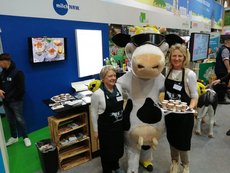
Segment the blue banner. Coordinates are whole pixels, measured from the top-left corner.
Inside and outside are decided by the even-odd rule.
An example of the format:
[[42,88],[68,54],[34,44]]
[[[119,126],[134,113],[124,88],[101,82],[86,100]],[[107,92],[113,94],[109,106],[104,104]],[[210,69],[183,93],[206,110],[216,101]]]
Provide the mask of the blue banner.
[[179,0],[179,7],[189,8],[188,7],[189,1],[185,0]]
[[[181,7],[187,8],[188,4],[188,1],[186,0],[178,0],[179,2],[178,1],[178,6]],[[173,0],[165,0],[165,2],[170,4],[173,5]]]
[[189,1],[189,11],[193,12],[192,13],[192,16],[201,16],[205,18],[209,19],[213,18],[212,17],[213,1],[214,0],[192,0],[194,1]]
[[1,149],[0,150],[0,171],[1,173],[5,173],[4,162],[3,161]]
[[217,34],[212,34],[211,32],[210,36],[209,47],[211,49],[209,53],[210,54],[216,54],[217,51],[220,45],[220,34],[216,33]]
[[173,0],[165,0],[165,2],[170,4],[173,5]]
[[223,16],[224,7],[220,4],[216,2],[214,2],[213,5],[213,14],[212,19],[216,22],[217,22],[221,20]]

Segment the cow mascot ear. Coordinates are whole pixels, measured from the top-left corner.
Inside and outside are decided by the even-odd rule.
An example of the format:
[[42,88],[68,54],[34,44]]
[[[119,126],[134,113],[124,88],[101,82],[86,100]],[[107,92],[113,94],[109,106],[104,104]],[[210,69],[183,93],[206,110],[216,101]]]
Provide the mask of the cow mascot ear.
[[136,46],[132,43],[128,43],[125,47],[125,52],[127,57],[129,61],[130,63],[132,58],[133,53],[136,48]]
[[124,47],[128,44],[126,43],[129,43],[131,39],[131,36],[127,34],[120,33],[115,35],[112,37],[112,41],[118,46],[120,47]]
[[177,43],[181,44],[185,44],[185,40],[180,37],[179,35],[173,34],[167,34],[166,36],[165,34],[165,39],[169,46],[170,47],[175,44]]

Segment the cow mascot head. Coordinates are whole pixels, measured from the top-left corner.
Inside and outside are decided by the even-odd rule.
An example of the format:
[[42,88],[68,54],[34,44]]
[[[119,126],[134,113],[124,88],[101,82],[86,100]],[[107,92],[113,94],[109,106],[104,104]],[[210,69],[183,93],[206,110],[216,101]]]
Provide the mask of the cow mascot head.
[[124,113],[125,131],[125,139],[127,148],[128,164],[127,173],[138,173],[139,163],[150,172],[153,168],[152,159],[152,151],[156,148],[159,139],[164,129],[164,122],[162,112],[158,105],[160,92],[163,91],[165,79],[161,72],[162,72],[165,66],[165,55],[169,47],[178,37],[175,35],[164,36],[158,32],[151,32],[145,30],[133,36],[125,34],[117,34],[112,39],[116,46],[125,47],[125,52],[131,63],[131,70],[125,73],[122,77],[118,78],[117,82],[121,85],[123,90],[128,97]]

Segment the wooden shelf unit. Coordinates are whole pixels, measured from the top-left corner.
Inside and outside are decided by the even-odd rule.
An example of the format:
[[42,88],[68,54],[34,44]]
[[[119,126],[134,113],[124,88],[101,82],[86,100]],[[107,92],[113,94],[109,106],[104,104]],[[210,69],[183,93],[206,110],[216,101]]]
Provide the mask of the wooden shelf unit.
[[69,115],[59,115],[48,117],[48,122],[50,130],[51,138],[55,143],[57,147],[59,160],[59,166],[61,170],[66,170],[86,162],[92,159],[91,152],[91,144],[89,134],[88,116],[86,112],[80,112],[82,113],[78,113]]

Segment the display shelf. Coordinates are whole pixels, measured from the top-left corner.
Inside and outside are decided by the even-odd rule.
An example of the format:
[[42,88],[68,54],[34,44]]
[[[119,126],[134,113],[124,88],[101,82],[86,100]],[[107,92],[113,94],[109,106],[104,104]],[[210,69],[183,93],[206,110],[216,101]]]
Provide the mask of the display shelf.
[[72,147],[60,152],[59,153],[59,160],[61,161],[69,157],[74,157],[72,156],[78,155],[85,152],[89,152],[90,151],[88,147],[88,145],[82,145],[84,146],[79,146],[75,148],[76,147]]
[[74,167],[84,163],[90,160],[90,154],[87,152],[85,152],[78,155],[73,156],[75,157],[70,157],[60,162],[60,168],[63,170],[67,170]]
[[[61,109],[53,110],[51,110],[55,113],[55,117],[58,115],[59,118],[54,119],[59,122],[61,118],[61,123],[64,119],[65,121],[59,125],[59,136],[57,136],[57,139],[55,139],[55,143],[59,141],[61,136],[62,136],[63,131],[65,131],[65,129],[61,129],[61,127],[64,128],[66,124],[73,122],[75,121],[66,117],[75,117],[75,115],[76,113],[87,112],[88,118],[88,122],[85,124],[88,126],[89,132],[91,149],[92,157],[96,157],[99,156],[99,145],[98,138],[97,140],[94,136],[94,134],[91,117],[90,115],[91,111],[91,105],[89,104],[85,104],[87,105],[76,106],[72,107],[74,106],[65,105],[65,107]],[[54,130],[52,130],[57,128],[52,126],[56,126],[55,124],[48,122],[49,123],[50,131],[51,136],[54,136],[54,139],[56,135],[53,134],[54,132]],[[48,106],[54,102],[49,99],[46,99],[42,101],[50,108],[50,106]],[[66,128],[66,130],[69,130],[71,128]],[[52,117],[51,119],[53,119]],[[56,132],[54,133],[56,134]],[[79,126],[79,123],[78,124]]]
[[78,125],[75,127],[71,127],[73,128],[67,127],[65,129],[65,127],[58,130],[58,135],[61,136],[65,134],[69,133],[78,129],[83,128],[81,127],[86,127],[87,125],[85,122],[84,124]]
[[83,116],[81,115],[86,116],[84,115],[88,113],[84,112],[82,113],[74,114],[66,116],[61,115],[57,116],[54,117],[57,124],[58,123],[59,124],[60,122],[60,126],[61,125],[65,124],[63,123],[67,121],[67,122],[73,119],[74,118],[76,118],[81,116]]
[[60,144],[58,146],[61,150],[61,148],[65,147],[78,143],[82,141],[87,140],[90,138],[86,136],[86,137],[81,138],[83,139],[77,139],[69,142],[65,144],[58,143]]
[[91,160],[92,156],[91,155],[91,147],[89,130],[88,117],[88,113],[84,112],[70,114],[62,115],[64,114],[48,117],[48,121],[50,130],[51,138],[56,144],[58,152],[59,164],[60,169],[62,170],[66,170]]

